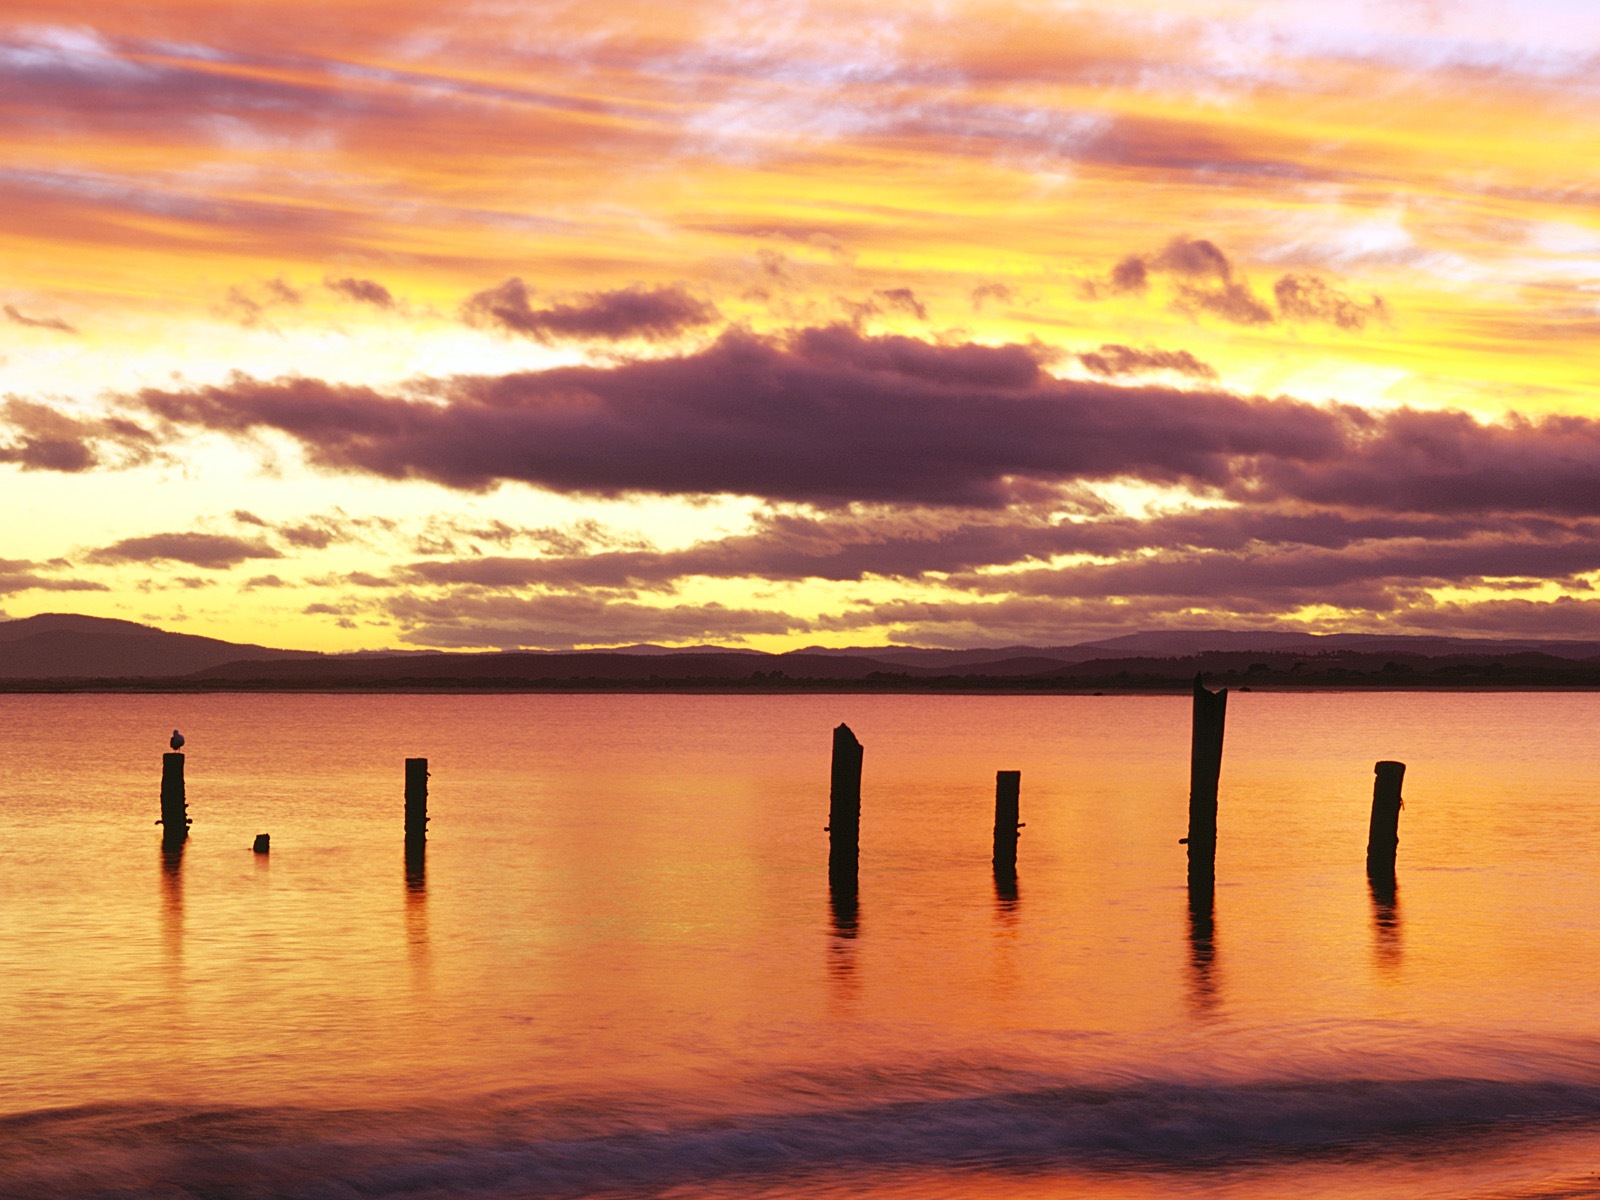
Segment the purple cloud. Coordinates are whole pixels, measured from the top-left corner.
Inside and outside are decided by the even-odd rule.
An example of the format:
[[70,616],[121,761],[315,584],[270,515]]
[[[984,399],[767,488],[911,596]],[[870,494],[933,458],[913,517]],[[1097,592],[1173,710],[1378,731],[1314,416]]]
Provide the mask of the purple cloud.
[[641,284],[618,290],[588,293],[573,300],[558,300],[542,308],[533,307],[530,288],[519,278],[514,277],[493,288],[473,295],[462,308],[468,322],[528,336],[542,341],[598,339],[615,341],[633,338],[660,341],[715,322],[720,315],[713,304],[698,299],[679,286],[646,287]]
[[41,470],[75,474],[103,466],[126,467],[147,463],[157,455],[156,437],[140,424],[123,416],[91,418],[74,416],[37,402],[11,397],[0,404],[0,463],[13,463],[25,470]]
[[271,427],[301,440],[311,461],[324,468],[428,479],[470,490],[514,480],[567,492],[685,494],[735,493],[829,504],[866,500],[981,505],[1005,505],[1018,490],[1017,479],[1056,481],[1134,475],[1151,481],[1220,488],[1234,481],[1237,462],[1258,457],[1319,461],[1344,451],[1352,415],[1292,401],[1054,380],[1040,370],[1041,351],[1021,346],[944,345],[903,337],[865,338],[843,326],[809,330],[781,343],[734,330],[696,354],[603,367],[571,367],[497,377],[462,377],[432,385],[444,403],[305,379],[264,382],[245,378],[189,391],[146,390],[135,401],[163,421],[239,434]]
[[1218,376],[1216,370],[1187,351],[1169,351],[1150,348],[1139,349],[1117,344],[1103,344],[1097,351],[1080,353],[1076,356],[1081,364],[1091,372],[1106,377],[1117,377],[1159,371],[1169,371],[1198,378],[1214,379]]
[[865,337],[847,327],[831,325],[776,341],[733,330],[702,351],[669,358],[417,384],[433,398],[298,378],[268,382],[239,377],[224,385],[181,391],[146,390],[132,401],[160,421],[241,435],[272,428],[299,440],[311,462],[326,469],[428,479],[456,488],[481,490],[512,480],[573,494],[741,494],[834,507],[859,501],[999,508],[1042,486],[1119,478],[1195,488],[1258,504],[1289,501],[1402,512],[1542,512],[1565,515],[1600,514],[1600,422],[1577,416],[1483,424],[1462,413],[1387,412],[1197,390],[1054,379],[1041,368],[1046,355],[1036,347],[935,343],[907,337]]
[[557,649],[586,645],[709,640],[735,644],[752,635],[793,633],[811,628],[807,621],[779,611],[732,608],[716,603],[657,607],[592,595],[558,595],[527,597],[456,595],[434,599],[399,593],[385,603],[390,615],[402,624],[404,640],[422,646],[516,649],[526,647]]
[[208,569],[225,569],[249,560],[283,558],[280,552],[263,542],[213,534],[183,532],[165,533],[124,539],[86,555],[86,561],[100,565],[128,563],[179,562]]
[[0,595],[8,595],[30,590],[38,590],[59,592],[76,591],[104,591],[109,590],[105,584],[83,580],[57,577],[42,572],[59,570],[67,564],[58,560],[48,563],[38,563],[33,561],[0,559]]
[[324,285],[327,289],[352,301],[387,310],[395,308],[397,303],[391,292],[381,284],[372,280],[350,277],[324,279]]
[[22,326],[72,334],[79,334],[78,329],[61,318],[49,317],[35,317],[23,313],[11,305],[5,305],[1,310],[11,322]]
[[1285,319],[1297,321],[1320,321],[1353,331],[1363,329],[1370,319],[1387,320],[1387,306],[1381,297],[1373,296],[1364,304],[1333,287],[1317,276],[1306,274],[1288,274],[1279,278],[1274,286],[1274,295],[1279,310]]

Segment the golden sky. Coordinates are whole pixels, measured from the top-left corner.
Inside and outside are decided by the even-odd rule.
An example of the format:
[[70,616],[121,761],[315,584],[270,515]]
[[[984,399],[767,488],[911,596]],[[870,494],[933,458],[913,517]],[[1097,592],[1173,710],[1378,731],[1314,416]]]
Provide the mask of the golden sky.
[[1575,0],[1061,3],[645,3],[153,0],[135,5],[9,0],[0,21],[0,614],[79,611],[238,640],[317,649],[693,644],[1058,644],[1145,628],[1220,627],[1566,637],[1600,632],[1600,181],[1600,8]]

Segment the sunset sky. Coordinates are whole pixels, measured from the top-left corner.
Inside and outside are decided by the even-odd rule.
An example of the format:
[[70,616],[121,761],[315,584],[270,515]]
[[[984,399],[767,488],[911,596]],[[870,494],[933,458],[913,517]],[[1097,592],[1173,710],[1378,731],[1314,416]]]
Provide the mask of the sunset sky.
[[8,0],[0,21],[0,615],[72,610],[260,644],[327,650],[719,643],[744,646],[1058,644],[1156,627],[1600,637],[1600,8],[1590,0],[998,2],[387,0],[163,0],[101,4]]

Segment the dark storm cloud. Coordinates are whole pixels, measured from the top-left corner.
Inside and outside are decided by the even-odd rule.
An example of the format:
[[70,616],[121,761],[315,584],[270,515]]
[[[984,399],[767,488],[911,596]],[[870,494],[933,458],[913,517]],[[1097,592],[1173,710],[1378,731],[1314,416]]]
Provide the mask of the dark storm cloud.
[[1039,485],[1126,478],[1211,491],[1256,504],[1290,501],[1400,512],[1541,512],[1571,516],[1600,514],[1600,422],[1572,416],[1482,424],[1462,413],[1387,412],[1195,390],[1054,379],[1040,368],[1046,352],[1034,347],[936,343],[908,337],[867,337],[834,325],[775,340],[732,330],[701,352],[667,358],[418,384],[411,395],[298,378],[266,382],[238,376],[227,384],[182,391],[147,390],[132,399],[145,413],[176,427],[201,427],[237,435],[275,429],[300,440],[311,463],[324,469],[428,480],[477,491],[513,480],[568,493],[694,495],[731,493],[835,507],[857,501],[996,507],[1014,502]]
[[2,310],[7,318],[13,323],[26,327],[42,329],[77,335],[79,330],[61,318],[29,316],[10,305],[5,305]]
[[[950,583],[973,595],[1010,593],[1080,599],[1097,596],[1182,598],[1224,604],[1271,598],[1276,604],[1364,601],[1395,589],[1547,578],[1582,588],[1581,574],[1600,569],[1600,522],[1496,521],[1475,523],[1449,517],[1383,516],[1352,517],[1336,512],[1279,512],[1250,507],[1197,509],[1143,520],[1087,510],[1082,520],[1052,521],[1048,510],[1008,512],[882,509],[817,516],[795,513],[761,513],[751,531],[671,551],[629,550],[527,557],[492,555],[415,562],[397,572],[401,581],[417,586],[512,591],[530,588],[672,593],[689,577],[852,582],[871,577]],[[1056,556],[1088,556],[1119,561],[1047,566]],[[989,574],[993,567],[1028,568],[1033,568]]]
[[78,417],[37,402],[12,397],[0,402],[0,463],[13,463],[25,470],[79,473],[103,466],[126,467],[147,463],[156,457],[158,449],[156,437],[142,425],[124,416]]
[[706,640],[734,644],[752,635],[791,633],[811,629],[809,622],[778,611],[732,608],[716,603],[658,607],[590,595],[559,595],[528,597],[453,595],[435,599],[399,594],[386,601],[387,612],[403,627],[402,639],[417,645],[442,647],[565,648],[582,645]]
[[1534,601],[1518,598],[1422,605],[1409,617],[1414,623],[1452,633],[1488,636],[1515,636],[1593,640],[1600,627],[1600,601],[1561,596],[1549,601]]
[[1536,421],[1514,415],[1496,424],[1483,424],[1464,413],[1401,409],[1366,419],[1350,429],[1346,453],[1317,460],[1261,456],[1230,490],[1238,497],[1291,497],[1317,504],[1418,512],[1534,512],[1565,516],[1593,516],[1600,512],[1600,420],[1573,416],[1552,416]]
[[696,298],[680,286],[645,287],[641,284],[622,289],[584,294],[571,300],[557,300],[543,307],[533,307],[531,291],[520,278],[512,277],[495,287],[473,295],[462,308],[468,322],[547,341],[567,339],[623,340],[633,338],[663,341],[716,321],[720,315],[713,304]]
[[398,303],[388,288],[373,280],[351,277],[324,279],[324,285],[327,289],[352,301],[391,311]]
[[1167,351],[1148,347],[1140,349],[1117,344],[1103,344],[1097,351],[1080,353],[1076,356],[1081,364],[1091,372],[1106,377],[1118,377],[1157,371],[1169,371],[1198,378],[1214,379],[1218,376],[1216,370],[1187,351]]
[[[1590,537],[1547,542],[1473,538],[1451,543],[1392,541],[1360,544],[1337,550],[1290,544],[1262,546],[1239,552],[1180,553],[1007,576],[1006,590],[1017,593],[1064,597],[1141,596],[1185,597],[1203,603],[1237,604],[1245,598],[1268,601],[1277,607],[1322,603],[1353,607],[1348,591],[1354,587],[1367,602],[1375,585],[1408,587],[1473,586],[1490,579],[1530,576],[1569,581],[1578,573],[1600,570],[1600,549]],[[963,580],[974,587],[982,581]]]
[[1017,490],[1016,478],[1056,481],[1133,475],[1150,481],[1219,488],[1235,482],[1238,462],[1259,458],[1317,462],[1345,451],[1355,414],[1286,400],[1054,380],[1040,371],[1041,350],[1020,346],[942,345],[904,337],[864,338],[844,327],[808,330],[782,343],[731,330],[706,350],[679,357],[502,376],[458,378],[433,385],[443,403],[306,379],[264,382],[246,378],[188,391],[146,390],[135,401],[166,422],[239,434],[274,428],[301,440],[312,463],[328,469],[425,478],[459,488],[482,489],[511,479],[566,492],[685,494],[733,493],[831,504],[861,499],[980,505],[1004,505]]
[[126,563],[180,562],[207,569],[225,569],[249,560],[283,558],[282,554],[264,542],[247,540],[230,536],[188,532],[178,532],[127,538],[86,555],[86,561],[100,565],[112,565]]

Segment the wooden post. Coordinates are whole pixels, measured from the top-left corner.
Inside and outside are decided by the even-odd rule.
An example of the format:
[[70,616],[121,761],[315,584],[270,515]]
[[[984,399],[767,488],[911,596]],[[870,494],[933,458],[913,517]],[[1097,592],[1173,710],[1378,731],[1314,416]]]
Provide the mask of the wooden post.
[[160,797],[162,819],[157,822],[163,826],[163,843],[168,846],[181,845],[186,839],[191,822],[187,816],[184,770],[185,756],[178,752],[170,752],[163,755],[163,770]]
[[405,837],[408,844],[425,840],[427,823],[428,763],[427,758],[406,758],[405,763]]
[[829,867],[831,875],[846,874],[853,877],[857,869],[859,844],[860,790],[863,754],[863,747],[846,724],[842,723],[833,730],[829,820],[830,844]]
[[1405,766],[1402,762],[1385,760],[1376,763],[1366,862],[1369,877],[1384,879],[1394,877],[1398,838],[1398,821],[1403,802],[1401,792]]
[[1217,833],[1218,787],[1223,746],[1227,691],[1209,692],[1203,686],[1201,675],[1197,674],[1193,686],[1193,700],[1188,844],[1188,871],[1191,884],[1214,880]]
[[1020,771],[998,771],[996,777],[995,812],[993,835],[993,863],[997,876],[1006,873],[1015,875],[1018,836],[1022,825],[1019,820]]
[[270,836],[267,832],[255,835],[252,848],[254,853],[264,855],[270,853]]

